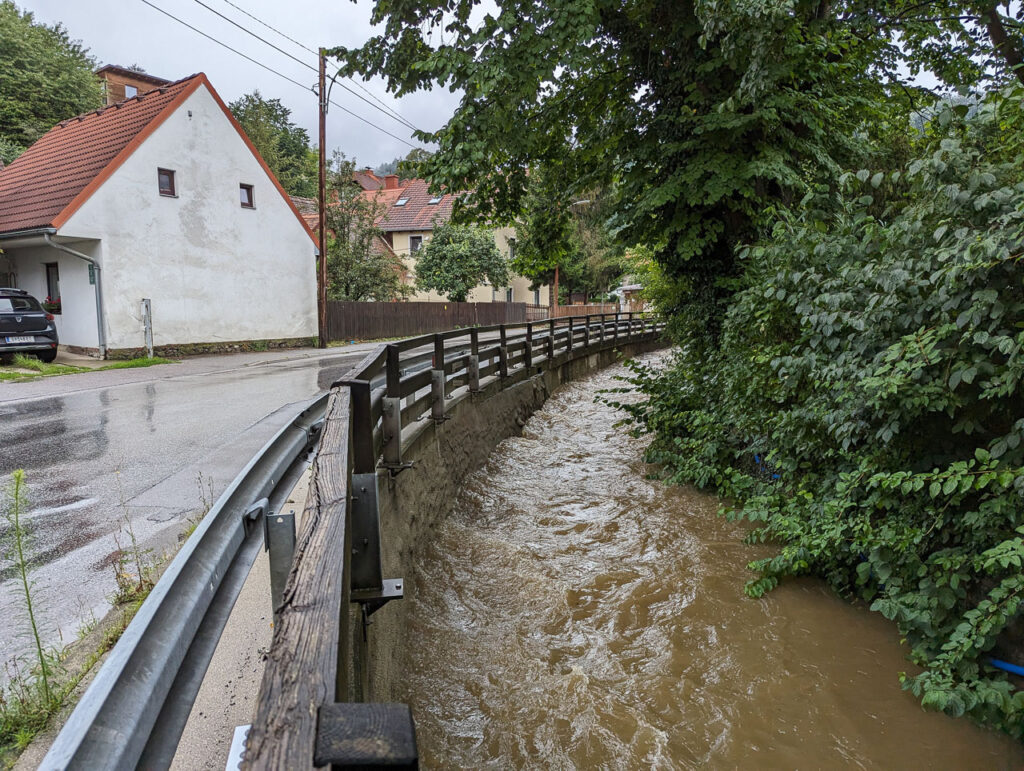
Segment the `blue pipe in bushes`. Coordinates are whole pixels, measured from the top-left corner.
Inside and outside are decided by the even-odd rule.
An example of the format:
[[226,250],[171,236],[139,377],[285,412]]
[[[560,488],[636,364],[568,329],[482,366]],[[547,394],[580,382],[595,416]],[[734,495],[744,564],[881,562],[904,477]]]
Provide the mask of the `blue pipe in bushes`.
[[1024,676],[1024,667],[1020,666],[996,659],[990,659],[989,664],[995,668],[1020,676]]

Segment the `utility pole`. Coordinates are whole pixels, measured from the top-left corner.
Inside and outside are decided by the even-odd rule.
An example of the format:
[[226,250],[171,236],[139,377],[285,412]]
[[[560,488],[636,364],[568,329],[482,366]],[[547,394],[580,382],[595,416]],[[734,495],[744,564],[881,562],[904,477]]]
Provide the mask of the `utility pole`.
[[318,347],[322,349],[327,347],[327,285],[326,202],[326,117],[327,110],[326,67],[325,50],[321,47],[319,51],[319,86],[318,90],[319,108],[319,212],[318,232],[319,252],[317,278],[318,300]]

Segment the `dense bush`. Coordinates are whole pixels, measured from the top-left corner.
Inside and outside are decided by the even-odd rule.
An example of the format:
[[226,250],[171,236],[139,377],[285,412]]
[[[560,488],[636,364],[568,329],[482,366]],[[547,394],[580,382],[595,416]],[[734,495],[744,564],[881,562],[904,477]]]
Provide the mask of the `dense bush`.
[[969,121],[964,107],[940,112],[917,141],[918,159],[897,170],[863,170],[842,176],[838,188],[818,187],[791,211],[781,211],[771,236],[741,252],[745,283],[730,303],[717,346],[709,346],[695,325],[681,330],[681,349],[672,367],[660,373],[637,369],[636,379],[651,398],[630,410],[634,419],[657,435],[649,453],[671,480],[715,488],[735,504],[734,512],[757,524],[750,539],[779,544],[777,556],[751,563],[757,574],[746,590],[758,597],[789,575],[820,575],[844,595],[860,597],[899,626],[924,673],[903,680],[930,707],[998,723],[1021,737],[1024,726],[1024,695],[986,663],[1001,632],[1017,614],[1024,596],[1024,390],[1024,189],[1020,153],[1021,97],[1005,93],[987,101]]

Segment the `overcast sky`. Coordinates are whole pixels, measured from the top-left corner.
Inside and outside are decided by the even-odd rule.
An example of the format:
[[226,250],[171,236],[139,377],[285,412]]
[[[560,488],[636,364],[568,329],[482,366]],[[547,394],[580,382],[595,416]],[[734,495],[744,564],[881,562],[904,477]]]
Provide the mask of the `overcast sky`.
[[[47,24],[62,22],[73,39],[81,40],[100,64],[139,65],[149,74],[173,80],[204,71],[217,91],[228,102],[256,89],[266,98],[277,98],[292,111],[292,121],[307,129],[314,144],[317,138],[317,111],[315,94],[288,82],[193,32],[138,0],[15,0],[16,4]],[[375,32],[369,23],[372,3],[368,0],[230,0],[254,16],[312,49],[342,45],[357,47]],[[247,17],[225,0],[202,1],[315,68],[306,68],[208,11],[194,0],[148,0],[155,5],[301,84],[316,85],[316,57]],[[328,115],[326,144],[330,153],[337,147],[363,165],[375,166],[405,154],[412,148],[332,106]],[[386,105],[421,130],[436,130],[449,119],[459,98],[443,89],[414,94],[398,100],[387,94],[382,81],[359,82]],[[407,127],[336,85],[330,95],[334,102],[415,145]],[[365,92],[342,79],[358,95],[370,99]]]

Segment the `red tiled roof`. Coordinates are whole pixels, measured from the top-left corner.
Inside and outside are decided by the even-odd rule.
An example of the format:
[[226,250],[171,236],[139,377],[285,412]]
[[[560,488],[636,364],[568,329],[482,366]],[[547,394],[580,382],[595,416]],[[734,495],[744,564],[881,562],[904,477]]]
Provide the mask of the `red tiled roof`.
[[84,200],[108,175],[100,174],[117,159],[125,159],[150,132],[145,131],[148,126],[160,124],[157,119],[169,113],[201,84],[201,77],[196,75],[60,123],[54,127],[0,173],[0,233],[48,226],[59,227]]
[[384,180],[376,175],[373,171],[369,169],[354,171],[355,181],[365,190],[373,191],[384,186]]
[[298,219],[306,224],[299,212],[202,72],[170,84],[60,123],[50,130],[12,163],[0,172],[0,233],[46,227],[59,228],[64,223],[179,105],[200,87],[204,85],[268,175]]
[[[406,186],[395,189],[381,189],[374,191],[364,191],[363,196],[376,201],[384,208],[376,224],[385,232],[404,231],[428,231],[450,219],[455,196],[450,194],[443,195],[437,205],[429,202],[436,197],[429,192],[426,181],[421,179],[407,180]],[[395,204],[402,199],[406,199],[406,203],[400,207]]]

